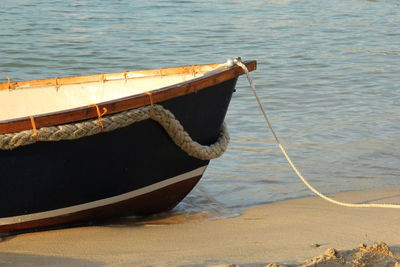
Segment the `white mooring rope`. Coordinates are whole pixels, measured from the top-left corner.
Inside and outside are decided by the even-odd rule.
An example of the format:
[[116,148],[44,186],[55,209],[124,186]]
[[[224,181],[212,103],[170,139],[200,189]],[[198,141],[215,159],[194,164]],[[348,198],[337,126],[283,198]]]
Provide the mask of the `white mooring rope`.
[[320,197],[330,202],[338,205],[347,207],[366,208],[383,208],[400,209],[400,204],[376,204],[372,203],[362,204],[347,203],[335,200],[321,193],[310,184],[308,182],[303,176],[298,169],[294,164],[287,153],[285,149],[279,140],[275,132],[269,119],[258,95],[251,76],[246,66],[242,63],[240,58],[233,59],[228,59],[227,66],[232,66],[235,64],[239,66],[243,69],[246,74],[249,84],[261,110],[270,130],[275,138],[276,142],[287,161],[291,167],[304,184],[313,192]]

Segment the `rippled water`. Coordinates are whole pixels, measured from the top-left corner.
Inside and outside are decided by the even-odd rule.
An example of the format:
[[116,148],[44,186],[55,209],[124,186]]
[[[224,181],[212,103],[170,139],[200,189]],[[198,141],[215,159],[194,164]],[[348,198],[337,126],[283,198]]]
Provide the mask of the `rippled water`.
[[[325,193],[380,188],[400,185],[400,4],[399,0],[373,1],[326,1],[254,0],[250,1],[220,0],[142,1],[120,0],[67,0],[1,0],[0,5],[0,79],[5,80],[7,75],[14,80],[22,80],[205,63],[222,62],[233,55],[258,60],[259,68],[253,75],[260,95],[282,142],[309,181]],[[302,196],[312,195],[298,180],[285,162],[264,122],[244,77],[240,80],[227,117],[232,139],[229,149],[223,157],[212,162],[199,186],[177,210],[183,211],[216,210],[236,211],[252,205]]]

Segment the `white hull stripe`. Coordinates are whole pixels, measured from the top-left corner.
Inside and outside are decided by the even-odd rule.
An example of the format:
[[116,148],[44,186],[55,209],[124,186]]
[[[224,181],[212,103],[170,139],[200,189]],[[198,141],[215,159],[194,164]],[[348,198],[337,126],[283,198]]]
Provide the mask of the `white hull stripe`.
[[0,225],[7,225],[20,223],[37,220],[55,217],[82,211],[112,204],[116,203],[139,196],[162,188],[197,176],[202,176],[207,166],[204,166],[197,169],[191,171],[148,186],[126,193],[120,195],[99,200],[87,203],[59,209],[43,212],[36,213],[25,215],[9,217],[0,219]]

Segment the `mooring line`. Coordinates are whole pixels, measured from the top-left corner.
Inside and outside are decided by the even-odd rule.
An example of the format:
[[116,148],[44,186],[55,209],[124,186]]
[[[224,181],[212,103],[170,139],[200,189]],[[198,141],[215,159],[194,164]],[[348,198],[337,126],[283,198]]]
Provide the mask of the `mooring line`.
[[240,58],[235,58],[233,59],[228,59],[227,66],[230,67],[236,64],[243,69],[247,77],[250,86],[264,117],[266,122],[274,137],[279,148],[289,164],[293,170],[304,184],[314,193],[325,200],[338,205],[347,207],[364,208],[383,208],[400,209],[400,204],[386,204],[364,203],[360,204],[352,203],[348,203],[335,200],[321,193],[308,182],[301,173],[292,161],[278,137],[274,130],[265,110],[258,95],[252,78],[245,64],[243,64]]

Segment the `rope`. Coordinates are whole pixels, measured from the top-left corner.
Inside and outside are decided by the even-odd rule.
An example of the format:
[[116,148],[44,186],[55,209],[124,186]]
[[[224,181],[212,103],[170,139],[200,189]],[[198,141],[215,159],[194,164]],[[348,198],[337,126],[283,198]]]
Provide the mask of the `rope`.
[[279,140],[277,135],[274,130],[265,110],[257,93],[254,85],[253,80],[246,66],[242,63],[240,58],[232,59],[228,60],[227,65],[229,66],[233,64],[237,65],[243,69],[247,77],[249,84],[256,99],[260,109],[262,112],[266,122],[274,137],[276,142],[282,153],[291,167],[303,183],[314,193],[325,200],[334,204],[347,207],[364,208],[385,208],[400,209],[400,204],[380,204],[370,203],[356,204],[343,202],[335,200],[321,193],[310,184],[304,177],[292,161],[285,149]]
[[107,112],[107,110],[104,106],[103,109],[103,113],[101,113],[98,105],[96,104],[91,104],[89,105],[95,107],[97,113],[98,119],[98,123],[102,130],[100,131],[103,131],[104,127],[104,125],[102,120],[102,116],[106,114]]
[[31,123],[33,134],[37,140],[39,140],[38,133],[37,135],[37,130],[34,118],[33,116],[29,116]]
[[152,119],[160,124],[171,138],[173,142],[189,155],[202,160],[208,160],[216,158],[222,155],[228,146],[229,140],[229,135],[225,123],[223,123],[218,139],[215,143],[208,146],[200,144],[192,139],[189,134],[171,112],[160,105],[153,105],[125,111],[102,117],[102,124],[100,127],[98,118],[76,123],[47,127],[43,127],[39,129],[21,131],[21,132],[2,134],[0,136],[0,149],[5,150],[10,150],[22,146],[32,144],[38,141],[50,141],[71,140],[93,135],[102,132],[107,132],[130,125],[134,123],[148,119]]

